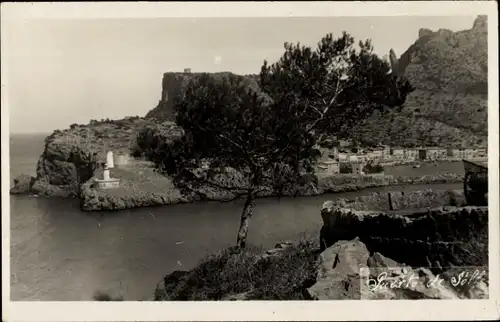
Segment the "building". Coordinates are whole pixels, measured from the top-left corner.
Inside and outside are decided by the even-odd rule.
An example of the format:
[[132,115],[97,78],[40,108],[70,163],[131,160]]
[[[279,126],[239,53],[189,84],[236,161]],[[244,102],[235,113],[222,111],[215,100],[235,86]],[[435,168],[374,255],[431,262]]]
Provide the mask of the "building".
[[458,148],[454,149],[453,148],[452,153],[454,158],[463,159],[469,159],[474,158],[476,154],[476,150],[475,149],[467,148]]
[[474,158],[475,153],[474,149],[470,148],[466,148],[468,149],[464,149],[464,159],[470,159]]
[[403,160],[405,157],[405,150],[402,148],[391,148],[390,151],[390,155],[392,159],[399,160]]
[[320,154],[319,160],[324,161],[336,159],[338,158],[338,149],[334,147],[335,148],[328,149],[330,148],[326,148],[318,147],[318,152],[319,150]]
[[375,149],[368,153],[368,158],[374,161],[379,161],[382,159],[383,159],[384,154],[384,150],[382,149]]
[[348,161],[352,163],[354,162],[358,162],[359,161],[358,157],[359,156],[355,154],[353,155],[348,155]]
[[437,147],[425,147],[427,148],[419,149],[419,160],[435,160],[439,159],[443,152],[444,150],[444,155],[446,155],[446,149],[441,149]]
[[346,153],[338,153],[337,157],[340,162],[347,162],[349,158],[349,155]]
[[484,148],[483,147],[475,149],[474,153],[474,157],[477,158],[483,158],[487,157],[487,148]]
[[339,174],[340,172],[340,164],[338,161],[332,160],[327,160],[325,161],[321,161],[316,164],[316,171],[317,173],[326,174]]
[[343,148],[350,146],[351,142],[347,140],[340,139],[338,142],[340,147]]
[[404,150],[404,156],[405,160],[410,161],[414,161],[418,159],[418,149],[410,148]]
[[354,174],[362,175],[364,174],[363,170],[364,166],[364,163],[362,162],[351,162],[352,172]]
[[437,159],[446,159],[447,157],[447,151],[448,153],[447,149],[443,148],[438,148],[437,151]]

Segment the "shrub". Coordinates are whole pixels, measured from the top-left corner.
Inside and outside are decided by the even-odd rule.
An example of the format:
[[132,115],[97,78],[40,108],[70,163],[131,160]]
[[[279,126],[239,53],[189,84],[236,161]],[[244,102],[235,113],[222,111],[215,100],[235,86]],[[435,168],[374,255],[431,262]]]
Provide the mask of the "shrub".
[[384,172],[384,167],[380,164],[374,164],[371,162],[369,162],[364,168],[364,172],[367,173],[380,173]]
[[262,258],[258,257],[264,252],[260,249],[248,247],[244,249],[232,247],[209,257],[174,283],[167,285],[164,290],[157,289],[155,294],[158,300],[220,300],[232,295],[246,293],[246,298],[254,300],[304,300],[303,289],[315,280],[317,264],[316,255],[318,248],[314,242],[305,239],[283,250],[279,255]]

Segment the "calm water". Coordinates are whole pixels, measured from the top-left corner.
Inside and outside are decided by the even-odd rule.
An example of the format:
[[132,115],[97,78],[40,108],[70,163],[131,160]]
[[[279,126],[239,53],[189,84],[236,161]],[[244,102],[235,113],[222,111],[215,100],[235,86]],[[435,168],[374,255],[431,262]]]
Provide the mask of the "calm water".
[[[79,211],[76,200],[67,200],[11,196],[11,300],[46,300],[50,301],[77,300],[90,300],[95,291],[100,290],[122,295],[127,300],[138,300],[150,298],[156,285],[165,274],[174,270],[191,268],[207,255],[235,242],[242,202],[220,203],[216,202],[135,209],[101,215],[96,213],[86,213]],[[267,199],[258,200],[249,231],[250,244],[272,247],[277,242],[296,239],[303,235],[318,235],[321,226],[320,207],[324,201],[334,198],[366,194],[362,192],[299,198]],[[16,136],[11,139],[11,178],[21,173],[35,174],[36,161],[43,149],[43,136]],[[418,168],[395,167],[385,172],[397,174],[411,171],[415,174],[458,171],[463,171],[460,163]],[[460,184],[438,185],[444,189],[460,189]],[[416,190],[426,188],[422,186],[409,186],[404,190]],[[386,191],[390,188],[368,190],[370,191]]]

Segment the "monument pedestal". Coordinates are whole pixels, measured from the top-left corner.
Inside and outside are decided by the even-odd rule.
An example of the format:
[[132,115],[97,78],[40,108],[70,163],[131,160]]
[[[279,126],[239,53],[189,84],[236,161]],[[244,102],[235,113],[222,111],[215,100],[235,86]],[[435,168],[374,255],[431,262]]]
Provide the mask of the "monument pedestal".
[[97,188],[100,189],[107,189],[118,188],[119,186],[120,179],[112,178],[111,179],[110,172],[110,168],[114,168],[113,155],[112,151],[109,151],[106,156],[106,164],[103,173],[103,179],[95,179],[95,183]]

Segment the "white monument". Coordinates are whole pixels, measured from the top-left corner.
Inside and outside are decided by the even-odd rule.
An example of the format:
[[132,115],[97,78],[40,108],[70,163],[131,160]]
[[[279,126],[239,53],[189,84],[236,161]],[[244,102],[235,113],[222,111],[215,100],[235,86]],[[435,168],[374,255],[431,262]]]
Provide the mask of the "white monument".
[[111,178],[110,173],[110,169],[115,167],[114,166],[113,153],[112,151],[108,151],[106,155],[106,163],[104,167],[103,174],[103,179],[95,179],[95,182],[98,188],[103,189],[115,188],[119,187],[119,183],[120,179],[115,178]]
[[106,155],[106,165],[108,169],[114,168],[114,162],[113,153],[112,151],[108,151]]

